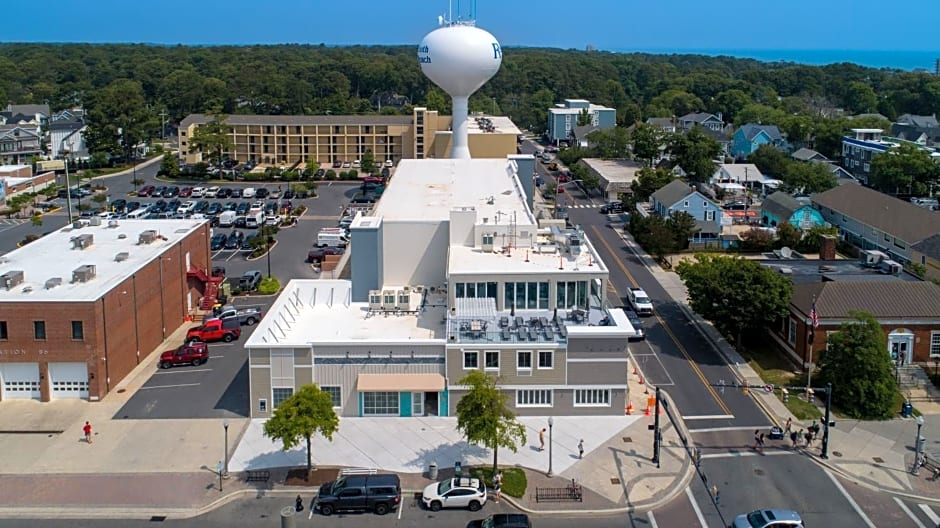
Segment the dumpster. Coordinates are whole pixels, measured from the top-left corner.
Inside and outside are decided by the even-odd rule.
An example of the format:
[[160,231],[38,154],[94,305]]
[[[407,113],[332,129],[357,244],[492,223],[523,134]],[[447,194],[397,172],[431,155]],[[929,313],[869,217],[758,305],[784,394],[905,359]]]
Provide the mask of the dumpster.
[[438,478],[438,467],[437,463],[433,462],[429,465],[428,474],[428,478],[431,480],[437,480]]

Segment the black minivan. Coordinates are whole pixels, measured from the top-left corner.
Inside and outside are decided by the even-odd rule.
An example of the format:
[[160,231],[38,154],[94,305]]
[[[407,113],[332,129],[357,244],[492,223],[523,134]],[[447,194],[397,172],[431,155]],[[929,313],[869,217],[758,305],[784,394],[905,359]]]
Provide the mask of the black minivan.
[[383,515],[399,507],[401,500],[401,490],[399,476],[394,474],[375,474],[371,475],[350,475],[342,476],[335,481],[325,483],[321,486],[313,505],[314,509],[327,517],[338,511],[372,511],[379,515]]

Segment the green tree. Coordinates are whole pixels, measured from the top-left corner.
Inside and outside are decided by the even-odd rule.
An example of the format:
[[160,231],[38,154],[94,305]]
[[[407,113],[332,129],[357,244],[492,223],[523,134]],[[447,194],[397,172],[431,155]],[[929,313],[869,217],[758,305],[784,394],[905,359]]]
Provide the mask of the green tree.
[[791,293],[791,285],[787,278],[753,260],[719,255],[698,254],[693,261],[683,261],[675,269],[688,289],[691,308],[710,321],[727,336],[736,338],[739,345],[743,333],[759,330],[775,322],[787,314]]
[[662,130],[656,127],[641,123],[637,123],[631,136],[633,153],[636,158],[645,162],[648,167],[652,167],[655,159],[660,155],[664,142]]
[[872,186],[884,192],[898,194],[904,192],[917,195],[925,194],[930,186],[936,183],[940,172],[940,165],[930,157],[930,153],[911,143],[903,143],[897,147],[880,154],[876,154],[871,161],[871,176],[869,182]]
[[162,158],[158,174],[170,177],[177,177],[180,171],[178,159],[175,155],[167,151]]
[[320,169],[319,164],[317,160],[311,157],[307,159],[305,166],[304,173],[307,177],[312,177]]
[[519,423],[507,404],[508,396],[497,387],[495,378],[479,370],[473,370],[458,381],[458,385],[468,387],[467,393],[461,398],[456,407],[457,421],[457,428],[470,443],[483,445],[493,451],[493,472],[498,469],[498,448],[506,448],[515,453],[526,440],[525,426]]
[[837,332],[828,335],[827,347],[819,359],[820,380],[833,385],[832,403],[850,417],[862,420],[887,419],[895,412],[894,399],[897,388],[892,361],[888,352],[883,328],[871,313],[864,312],[851,312],[852,319],[842,324]]
[[361,160],[361,168],[364,173],[372,174],[375,170],[375,157],[371,150],[366,150]]
[[437,111],[441,114],[446,114],[450,113],[450,104],[447,97],[442,90],[436,87],[432,87],[425,96],[424,105],[427,109]]
[[723,113],[723,119],[727,122],[735,122],[735,117],[739,111],[748,105],[754,103],[750,96],[742,90],[736,89],[731,89],[722,92],[715,96],[715,103],[716,107],[714,110]]
[[671,233],[676,250],[681,250],[689,247],[690,239],[698,230],[695,218],[687,212],[681,211],[670,215],[665,224]]
[[316,385],[305,385],[290,397],[279,404],[275,409],[270,419],[265,422],[263,429],[264,435],[270,438],[280,440],[285,451],[291,449],[299,443],[302,438],[306,441],[307,463],[308,473],[312,468],[312,458],[311,439],[314,434],[319,434],[328,440],[332,440],[333,434],[339,429],[339,419],[334,410],[331,396]]
[[647,201],[651,195],[661,188],[673,181],[675,177],[671,171],[661,168],[654,169],[650,168],[642,168],[637,173],[638,177],[631,185],[632,190],[637,201]]
[[594,152],[594,156],[604,159],[617,159],[626,158],[629,153],[629,136],[625,129],[618,127],[614,127],[608,129],[596,130],[587,135],[591,148]]
[[835,175],[831,172],[828,164],[822,163],[807,163],[790,161],[787,166],[785,172],[779,176],[783,184],[783,190],[790,192],[813,193],[823,192],[835,187],[838,183]]
[[831,226],[814,226],[804,233],[797,250],[804,253],[814,253],[819,251],[822,237],[826,235],[833,236],[838,236],[838,228]]
[[669,89],[653,97],[649,102],[647,114],[654,115],[671,116],[669,115],[681,116],[691,113],[703,110],[705,106],[701,99],[695,95],[679,89]]
[[37,227],[41,227],[43,224],[43,218],[42,214],[37,212],[32,215],[30,220],[32,225]]
[[600,182],[599,177],[584,165],[577,162],[576,164],[569,166],[569,171],[575,181],[580,180],[582,186],[587,190],[598,189]]
[[678,250],[674,232],[663,218],[657,215],[645,217],[634,213],[630,218],[627,228],[633,236],[637,243],[643,247],[656,261],[662,261],[666,255],[674,253]]
[[844,103],[848,110],[853,114],[877,112],[878,98],[875,92],[869,84],[858,81],[848,82],[845,94]]
[[685,134],[678,134],[674,136],[670,149],[679,165],[693,181],[702,182],[708,181],[714,174],[718,166],[715,160],[719,155],[721,148],[720,144],[710,136],[706,134],[700,126],[696,126]]
[[768,143],[761,145],[747,157],[747,161],[754,164],[762,174],[776,178],[780,178],[785,174],[787,169],[792,162],[783,152]]
[[217,166],[221,164],[222,157],[224,152],[233,148],[233,145],[227,133],[227,127],[226,123],[227,116],[223,114],[214,114],[211,120],[195,129],[190,140],[190,147],[200,151],[206,156],[208,162]]
[[148,138],[154,127],[154,116],[148,111],[142,85],[137,81],[126,79],[120,79],[111,83],[106,87],[92,94],[87,106],[86,119],[87,128],[84,134],[90,153],[122,154],[129,159],[134,147]]
[[777,245],[780,247],[787,247],[794,249],[798,247],[802,237],[802,233],[789,222],[785,222],[777,226]]
[[588,109],[582,109],[579,113],[577,117],[577,126],[586,126],[592,124],[592,117]]

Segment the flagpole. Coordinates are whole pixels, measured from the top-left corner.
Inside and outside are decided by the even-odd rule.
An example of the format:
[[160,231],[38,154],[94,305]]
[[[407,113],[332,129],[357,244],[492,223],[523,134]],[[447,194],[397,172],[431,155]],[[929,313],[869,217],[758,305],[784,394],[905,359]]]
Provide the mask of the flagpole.
[[816,310],[816,298],[814,294],[810,314],[809,347],[809,357],[808,366],[807,387],[806,391],[807,397],[807,401],[812,402],[813,400],[811,378],[814,365],[813,358],[813,352],[815,337],[815,332],[818,325],[818,314]]

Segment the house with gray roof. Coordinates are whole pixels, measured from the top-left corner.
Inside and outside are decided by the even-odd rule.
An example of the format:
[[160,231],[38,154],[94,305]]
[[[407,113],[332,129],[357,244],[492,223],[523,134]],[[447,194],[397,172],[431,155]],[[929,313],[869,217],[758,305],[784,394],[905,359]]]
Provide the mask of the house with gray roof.
[[721,237],[724,212],[719,205],[687,183],[681,180],[674,180],[651,195],[650,199],[652,212],[664,218],[683,212],[692,216],[697,221],[698,231],[689,240],[694,243],[714,241]]
[[891,131],[892,135],[901,139],[925,145],[940,140],[940,125],[935,115],[926,116],[909,114],[903,114],[892,124]]
[[777,227],[787,222],[797,229],[803,231],[826,224],[820,212],[809,204],[801,202],[786,192],[778,191],[769,195],[761,204],[761,224],[768,227]]
[[925,267],[926,272],[926,278],[933,280],[940,280],[940,232],[912,245],[912,261]]
[[670,133],[676,132],[676,119],[673,117],[651,117],[646,119],[645,124],[658,128],[665,132]]
[[842,238],[864,250],[875,249],[886,253],[893,259],[904,264],[913,262],[912,246],[940,232],[940,214],[860,185],[846,184],[812,196],[811,200],[827,222],[838,228]]
[[731,150],[731,155],[737,159],[744,159],[759,148],[761,145],[768,144],[783,151],[787,148],[787,144],[783,136],[777,126],[773,125],[765,125],[749,123],[741,126],[738,130],[734,132]]
[[791,158],[798,161],[808,162],[813,161],[829,161],[827,157],[820,153],[812,149],[803,147],[795,151],[791,154]]
[[13,124],[0,126],[0,164],[10,164],[14,165],[31,163],[32,157],[42,153],[41,138],[35,129]]
[[[922,363],[940,355],[940,287],[929,281],[880,280],[876,281],[826,281],[794,285],[788,315],[770,332],[772,337],[803,365],[818,362],[820,355],[825,353],[829,336],[844,323],[853,319],[852,313],[856,311],[870,312],[879,322],[885,334],[887,343],[885,353],[900,364]],[[811,313],[814,301],[819,322],[810,343]]]
[[699,113],[690,113],[678,118],[678,124],[680,129],[687,132],[697,125],[707,129],[717,131],[721,131],[724,127],[724,123],[720,115],[710,114],[712,113],[697,112]]

